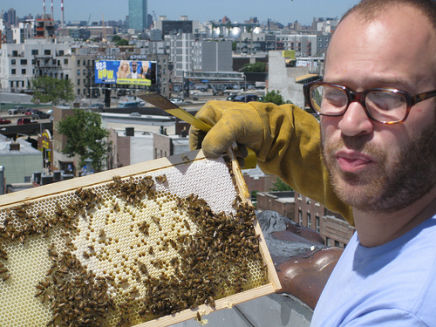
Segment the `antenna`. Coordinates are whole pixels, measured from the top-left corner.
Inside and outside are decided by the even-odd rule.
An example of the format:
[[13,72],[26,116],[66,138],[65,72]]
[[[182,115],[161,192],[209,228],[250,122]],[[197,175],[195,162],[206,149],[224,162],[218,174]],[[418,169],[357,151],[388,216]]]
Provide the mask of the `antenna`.
[[51,0],[51,17],[53,21],[54,19],[54,11],[53,0]]
[[46,12],[46,4],[45,0],[43,0],[43,16],[45,16]]

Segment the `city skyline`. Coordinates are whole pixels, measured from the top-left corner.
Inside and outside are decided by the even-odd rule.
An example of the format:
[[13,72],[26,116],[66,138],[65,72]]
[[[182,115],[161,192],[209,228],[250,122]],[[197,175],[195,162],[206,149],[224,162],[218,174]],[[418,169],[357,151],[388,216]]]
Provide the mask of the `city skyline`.
[[[296,20],[305,25],[311,24],[313,17],[341,17],[348,9],[360,1],[356,0],[339,0],[328,3],[324,0],[275,0],[273,6],[267,4],[261,0],[242,1],[236,2],[232,0],[211,1],[199,0],[186,0],[182,2],[175,0],[148,0],[148,13],[152,15],[165,16],[171,20],[177,20],[183,15],[188,16],[189,19],[203,22],[211,20],[218,20],[226,16],[233,22],[243,22],[251,17],[257,17],[260,22],[265,22],[269,19],[285,24]],[[65,21],[89,20],[93,21],[108,20],[124,20],[128,14],[128,0],[95,0],[91,2],[83,0],[64,0],[65,16]],[[15,8],[18,17],[23,17],[29,14],[35,16],[43,13],[42,0],[3,0],[0,9],[6,11],[10,8]],[[54,15],[56,20],[60,20],[60,0],[54,0]],[[50,0],[46,0],[46,12],[50,14]]]

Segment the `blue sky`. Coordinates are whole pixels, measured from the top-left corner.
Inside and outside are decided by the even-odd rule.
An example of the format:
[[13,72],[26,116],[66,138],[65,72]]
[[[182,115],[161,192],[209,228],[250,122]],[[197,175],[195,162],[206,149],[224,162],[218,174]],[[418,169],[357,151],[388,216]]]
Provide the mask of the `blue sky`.
[[[166,15],[168,19],[177,19],[182,15],[186,15],[193,20],[203,21],[218,19],[227,16],[233,21],[241,22],[255,16],[262,22],[266,22],[269,17],[284,24],[296,20],[304,24],[310,24],[313,17],[339,17],[349,8],[358,2],[358,0],[233,0],[148,0],[149,14],[153,11],[158,15]],[[64,0],[65,20],[87,20],[91,14],[91,21],[101,20],[124,19],[128,14],[128,0]],[[0,0],[0,10],[16,9],[17,15],[21,17],[30,13],[34,15],[42,13],[42,0]],[[60,19],[60,6],[61,0],[54,0],[55,19]],[[46,0],[46,7],[50,12],[50,0]]]

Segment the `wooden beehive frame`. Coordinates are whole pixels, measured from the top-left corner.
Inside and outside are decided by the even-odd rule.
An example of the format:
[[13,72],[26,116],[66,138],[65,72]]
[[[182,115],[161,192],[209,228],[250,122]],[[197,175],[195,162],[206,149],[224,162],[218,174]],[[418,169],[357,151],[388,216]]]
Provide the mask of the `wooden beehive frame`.
[[[80,188],[98,185],[112,181],[113,176],[119,176],[123,178],[146,173],[169,167],[185,164],[199,160],[207,160],[201,152],[195,151],[182,155],[178,155],[168,158],[163,158],[147,162],[111,170],[96,174],[78,178],[6,195],[0,197],[0,209],[16,206],[38,200],[42,198],[76,190]],[[258,297],[276,292],[282,288],[279,281],[259,225],[256,221],[255,228],[256,234],[260,236],[259,247],[264,263],[267,267],[268,277],[268,283],[262,286],[238,293],[215,301],[215,308],[205,305],[200,305],[196,310],[186,309],[175,314],[166,316],[137,325],[142,327],[151,326],[166,326],[190,319],[196,317],[197,311],[203,316],[213,311],[226,308]],[[232,159],[232,168],[237,186],[237,190],[243,201],[249,201],[249,194],[240,170],[236,160]]]

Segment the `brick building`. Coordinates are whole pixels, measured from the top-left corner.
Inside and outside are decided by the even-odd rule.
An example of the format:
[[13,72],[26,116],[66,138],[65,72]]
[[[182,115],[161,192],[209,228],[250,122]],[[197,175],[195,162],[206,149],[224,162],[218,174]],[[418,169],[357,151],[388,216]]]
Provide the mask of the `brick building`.
[[318,202],[314,201],[307,197],[295,192],[261,192],[257,194],[257,210],[272,210],[277,212],[281,215],[289,218],[299,225],[310,229],[320,234],[327,246],[344,247],[348,242],[354,231],[354,227],[349,224],[345,219],[338,215],[331,212]]

